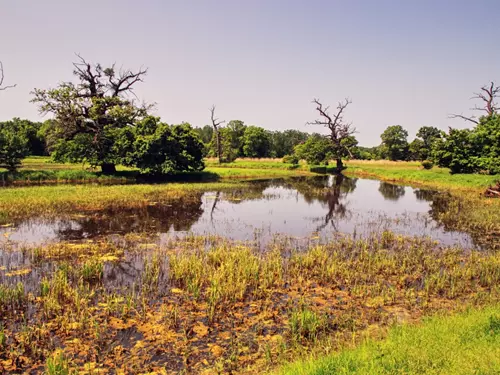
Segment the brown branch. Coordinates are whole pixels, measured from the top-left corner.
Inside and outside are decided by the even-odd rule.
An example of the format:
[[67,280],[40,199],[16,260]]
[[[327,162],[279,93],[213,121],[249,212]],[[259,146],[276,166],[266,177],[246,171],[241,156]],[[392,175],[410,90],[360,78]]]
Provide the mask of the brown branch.
[[209,109],[211,113],[211,118],[212,124],[215,130],[218,130],[218,128],[220,125],[225,123],[225,121],[221,121],[217,118],[215,118],[215,112],[216,106],[214,105]]
[[4,73],[3,64],[0,60],[0,91],[6,90],[7,89],[16,87],[16,85],[17,84],[4,86],[2,87],[4,79]]
[[476,117],[467,117],[463,115],[459,114],[452,114],[447,117],[449,118],[459,118],[464,120],[467,121],[471,122],[477,125],[478,123],[479,125],[479,121],[474,118]]

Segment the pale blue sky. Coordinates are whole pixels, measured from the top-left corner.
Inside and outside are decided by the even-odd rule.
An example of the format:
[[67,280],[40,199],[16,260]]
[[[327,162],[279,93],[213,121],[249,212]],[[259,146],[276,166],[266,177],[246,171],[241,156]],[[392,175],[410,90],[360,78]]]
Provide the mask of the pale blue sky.
[[226,120],[237,119],[272,130],[292,128],[308,131],[320,130],[304,123],[317,117],[310,101],[316,97],[331,105],[347,96],[354,100],[346,115],[358,129],[357,137],[363,145],[377,145],[380,134],[388,125],[400,124],[409,130],[411,138],[421,125],[433,125],[443,129],[469,126],[461,121],[448,119],[448,113],[466,111],[474,105],[469,99],[480,86],[492,80],[500,81],[499,15],[500,0],[432,0],[363,0],[325,1],[265,0],[241,1],[93,0],[79,1],[57,0],[0,0],[0,58],[3,62],[6,76],[5,83],[17,83],[17,88],[0,93],[0,120],[7,120],[15,116],[36,120],[40,118],[34,105],[29,102],[31,89],[54,87],[57,82],[72,79],[72,63],[76,51],[90,61],[98,61],[105,65],[116,62],[130,68],[149,67],[149,73],[144,84],[137,88],[138,97],[157,103],[156,114],[168,123],[189,122],[196,126],[208,124],[210,106],[216,103],[219,117]]

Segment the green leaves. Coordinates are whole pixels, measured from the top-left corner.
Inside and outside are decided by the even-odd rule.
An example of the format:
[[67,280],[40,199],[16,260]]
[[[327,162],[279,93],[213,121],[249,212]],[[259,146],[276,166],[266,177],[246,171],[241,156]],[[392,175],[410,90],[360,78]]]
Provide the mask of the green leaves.
[[197,134],[188,123],[177,125],[170,125],[160,122],[159,118],[148,117],[136,126],[133,143],[128,143],[123,140],[125,138],[122,133],[122,142],[128,149],[125,153],[125,160],[128,165],[137,166],[143,173],[155,175],[160,174],[170,174],[182,171],[199,171],[204,168],[203,157],[203,146]]
[[495,174],[500,173],[500,115],[495,115],[483,117],[475,129],[450,129],[449,134],[445,135],[444,139],[436,142],[433,147],[433,157],[437,162],[439,166],[450,168],[452,173],[480,173]]
[[29,138],[26,129],[22,126],[22,122],[14,120],[6,122],[0,123],[0,167],[5,168],[12,172],[16,171],[21,164],[21,160],[29,153]]

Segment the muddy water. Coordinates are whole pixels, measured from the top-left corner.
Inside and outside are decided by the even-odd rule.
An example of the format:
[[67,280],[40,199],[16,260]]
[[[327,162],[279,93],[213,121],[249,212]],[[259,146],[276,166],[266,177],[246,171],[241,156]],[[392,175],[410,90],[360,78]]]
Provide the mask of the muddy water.
[[475,246],[470,234],[446,230],[435,218],[447,198],[442,193],[392,184],[375,180],[328,176],[309,177],[304,177],[253,182],[248,188],[239,188],[232,191],[200,193],[189,203],[150,206],[140,210],[133,210],[116,213],[76,214],[64,217],[48,219],[38,217],[16,222],[13,227],[0,229],[0,239],[33,245],[54,241],[92,239],[117,234],[144,232],[159,234],[163,240],[186,233],[219,235],[238,240],[255,240],[263,245],[279,234],[299,239],[327,239],[339,234],[350,234],[361,236],[384,230],[391,230],[397,233],[409,235],[428,236],[446,245]]

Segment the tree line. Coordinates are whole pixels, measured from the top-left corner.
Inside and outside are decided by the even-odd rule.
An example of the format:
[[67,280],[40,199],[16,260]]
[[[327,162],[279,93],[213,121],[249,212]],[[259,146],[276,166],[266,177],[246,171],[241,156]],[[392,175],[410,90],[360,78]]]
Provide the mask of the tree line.
[[[134,92],[137,84],[143,82],[147,69],[136,71],[117,69],[115,65],[105,68],[99,64],[91,64],[78,55],[78,61],[73,64],[74,82],[62,82],[52,89],[33,89],[32,101],[43,115],[50,114],[52,118],[42,123],[17,118],[0,123],[0,166],[14,172],[20,165],[23,158],[29,155],[49,155],[57,162],[86,163],[92,167],[100,167],[104,174],[115,174],[117,164],[135,167],[145,174],[168,174],[180,171],[198,171],[204,169],[204,157],[215,157],[221,163],[234,161],[237,157],[266,158],[283,158],[284,162],[297,164],[301,159],[312,165],[327,164],[334,159],[338,173],[344,169],[343,159],[358,159],[419,160],[426,168],[435,165],[450,168],[452,173],[500,173],[500,117],[496,101],[500,88],[493,83],[484,87],[474,96],[484,104],[473,109],[482,112],[479,118],[455,114],[450,117],[463,119],[475,125],[472,129],[449,129],[448,133],[431,126],[421,126],[414,140],[408,142],[408,132],[400,125],[389,126],[381,135],[381,145],[374,147],[361,147],[355,137],[356,129],[344,117],[351,100],[347,98],[332,110],[317,99],[312,100],[319,118],[307,123],[326,129],[327,135],[303,132],[298,130],[272,131],[237,120],[226,122],[217,118],[215,105],[209,111],[211,124],[196,128],[187,123],[169,124],[150,114],[155,105],[139,101]],[[3,66],[0,62],[0,91],[16,86],[4,86]]]

